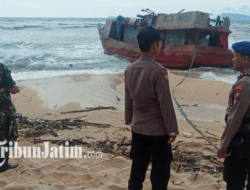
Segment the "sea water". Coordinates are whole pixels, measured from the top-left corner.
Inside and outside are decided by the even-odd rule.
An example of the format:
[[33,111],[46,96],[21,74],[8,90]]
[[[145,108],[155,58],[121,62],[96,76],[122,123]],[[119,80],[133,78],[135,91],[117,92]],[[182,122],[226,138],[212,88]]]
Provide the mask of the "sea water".
[[[105,18],[0,18],[0,62],[5,64],[12,70],[12,74],[15,80],[21,80],[47,78],[69,75],[88,74],[119,74],[123,73],[125,69],[130,62],[116,56],[111,56],[104,54],[98,32],[98,23],[105,23]],[[239,73],[231,69],[211,68],[198,68],[191,71],[200,73],[200,78],[204,79],[215,80],[233,83]],[[250,40],[249,34],[250,30],[250,21],[233,21],[230,28],[232,32],[229,37],[229,48],[235,42],[246,40]]]

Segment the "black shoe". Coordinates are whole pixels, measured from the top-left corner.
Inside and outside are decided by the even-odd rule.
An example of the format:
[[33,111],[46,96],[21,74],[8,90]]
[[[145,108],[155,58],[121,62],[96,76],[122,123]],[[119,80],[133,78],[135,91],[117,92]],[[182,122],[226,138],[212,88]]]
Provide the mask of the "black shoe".
[[17,164],[13,164],[9,163],[0,168],[0,173],[2,173],[10,169],[14,169],[18,167],[20,165],[16,163]]

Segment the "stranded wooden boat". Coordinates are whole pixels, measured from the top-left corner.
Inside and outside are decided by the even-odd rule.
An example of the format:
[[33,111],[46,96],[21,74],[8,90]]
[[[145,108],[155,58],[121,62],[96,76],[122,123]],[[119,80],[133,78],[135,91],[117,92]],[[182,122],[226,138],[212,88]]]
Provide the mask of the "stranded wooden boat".
[[140,30],[147,26],[152,26],[159,32],[164,41],[160,52],[156,59],[157,62],[168,68],[175,69],[188,69],[193,62],[193,67],[230,67],[232,64],[232,59],[233,55],[232,51],[228,49],[228,37],[231,32],[229,29],[230,23],[229,18],[225,17],[222,26],[220,20],[218,26],[214,26],[210,25],[210,14],[196,11],[197,12],[191,12],[172,14],[156,14],[147,8],[146,10],[142,10],[149,13],[145,16],[137,15],[138,18],[127,18],[120,16],[116,18],[111,18],[107,19],[105,25],[99,25],[99,34],[105,53],[111,55],[117,55],[131,61],[136,61],[140,56],[140,50],[139,50],[136,37]]

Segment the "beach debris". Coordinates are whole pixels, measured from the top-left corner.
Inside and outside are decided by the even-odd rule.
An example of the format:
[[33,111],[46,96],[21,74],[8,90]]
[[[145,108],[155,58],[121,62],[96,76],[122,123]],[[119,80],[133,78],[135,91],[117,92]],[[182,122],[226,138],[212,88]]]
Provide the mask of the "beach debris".
[[61,114],[78,113],[85,112],[87,112],[99,110],[103,110],[107,109],[116,110],[116,108],[114,107],[107,107],[99,106],[97,107],[91,107],[87,108],[84,110],[76,110],[65,112],[61,112]]
[[121,100],[117,95],[116,98],[118,101],[119,102]]
[[173,151],[174,157],[172,167],[173,171],[174,169],[177,173],[186,172],[194,172],[195,174],[193,178],[192,177],[192,181],[195,181],[199,175],[198,172],[203,172],[211,174],[219,174],[217,173],[223,171],[223,162],[222,162],[218,159],[217,159],[216,155],[203,156],[199,153],[194,151],[195,152],[185,152],[185,150],[180,150],[182,149],[174,148]]
[[180,171],[182,164],[180,163],[176,171],[178,173]]
[[186,106],[187,107],[192,106],[196,106],[194,107],[198,106],[198,104],[188,105],[184,105],[186,104],[180,106],[185,107]]
[[215,137],[216,137],[218,136],[208,131],[205,131],[206,133]]
[[214,120],[214,122],[221,123],[221,121]]
[[33,138],[34,144],[44,143],[45,142],[49,142],[53,144],[64,145],[66,145],[66,141],[68,144],[68,146],[83,145],[88,145],[90,144],[86,142],[81,139],[74,139],[60,140],[46,139],[46,140],[38,138],[34,138],[34,140]]
[[[129,158],[129,150],[127,147],[131,145],[131,140],[122,141],[122,142],[110,140],[107,137],[107,139],[103,141],[99,141],[93,142],[84,141],[83,138],[74,139],[58,140],[51,139],[47,139],[33,138],[34,144],[38,144],[46,142],[49,142],[53,144],[70,146],[81,145],[85,145],[85,146],[94,150],[102,151],[104,153],[111,154],[117,156],[122,156],[126,158]],[[120,146],[120,150],[118,151],[117,152],[117,148],[114,147],[116,147]]]
[[54,137],[58,137],[59,136],[56,130],[51,126],[49,126],[51,130],[51,132]]
[[199,175],[198,173],[195,173],[194,178],[193,176],[193,181],[195,181]]
[[117,152],[119,150],[121,146],[124,146],[124,144],[123,144],[126,139],[126,137],[124,137],[120,144],[118,144],[117,148]]
[[[113,139],[107,135],[106,139],[97,140],[92,136],[86,136],[82,137],[74,133],[75,137],[71,138],[65,138],[59,137],[59,131],[62,130],[84,129],[85,126],[100,128],[100,132],[107,128],[112,126],[108,124],[92,123],[81,119],[87,115],[76,118],[69,118],[56,120],[42,119],[37,119],[33,120],[26,117],[19,117],[20,120],[18,124],[20,136],[29,137],[33,137],[34,144],[38,144],[42,143],[47,142],[58,145],[73,146],[80,145],[78,146],[83,146],[95,151],[100,151],[106,153],[110,155],[110,159],[120,156],[124,157],[128,159],[130,154],[131,144],[131,140],[124,136]],[[204,155],[201,151],[197,151],[194,149],[186,149],[184,145],[188,142],[181,141],[177,141],[173,147],[173,161],[170,167],[178,173],[183,173],[190,172],[195,175],[190,179],[194,181],[197,179],[199,172],[206,173],[214,175],[220,175],[223,170],[223,162],[218,159],[215,154],[208,155]],[[53,138],[42,139],[41,135],[50,134],[54,136]],[[189,143],[189,147],[194,145]],[[191,133],[188,132],[190,137]]]
[[[66,118],[71,120],[72,119],[78,119],[83,118],[89,116],[87,115],[83,115],[85,116],[76,117],[68,118]],[[58,121],[62,121],[66,119],[58,119],[60,120],[55,120]]]
[[171,181],[176,185],[180,185],[184,182],[181,180],[177,180],[179,181]]
[[[216,175],[220,174],[223,170],[223,162],[217,159],[216,155],[212,155],[204,156],[196,151],[192,151],[186,152],[185,149],[182,150],[178,148],[173,149],[174,159],[170,167],[178,173],[182,173],[191,172],[195,174],[190,180],[194,182],[197,178],[200,172],[212,174]],[[131,141],[125,137],[121,139],[117,140],[110,140],[108,137],[104,140],[98,140],[89,142],[88,139],[79,138],[76,135],[77,139],[66,139],[62,140],[56,139],[57,140],[51,139],[46,139],[34,138],[34,144],[37,144],[47,142],[54,144],[60,145],[64,145],[68,142],[67,146],[71,146],[80,145],[88,147],[86,148],[91,148],[91,150],[100,151],[104,153],[110,154],[110,160],[118,156],[121,156],[129,159],[130,150],[131,146]]]
[[184,131],[183,136],[187,138],[192,138],[193,136],[193,134],[189,132],[185,132]]
[[18,126],[19,131],[25,138],[30,137],[38,137],[46,134],[50,134],[54,136],[54,137],[58,137],[60,133],[57,131],[62,130],[71,130],[75,128],[79,128],[80,129],[83,127],[91,127],[104,128],[108,128],[112,126],[110,124],[106,124],[87,122],[89,121],[79,119],[87,116],[81,116],[83,117],[69,118],[57,120],[41,119],[30,119],[26,117],[21,117]]

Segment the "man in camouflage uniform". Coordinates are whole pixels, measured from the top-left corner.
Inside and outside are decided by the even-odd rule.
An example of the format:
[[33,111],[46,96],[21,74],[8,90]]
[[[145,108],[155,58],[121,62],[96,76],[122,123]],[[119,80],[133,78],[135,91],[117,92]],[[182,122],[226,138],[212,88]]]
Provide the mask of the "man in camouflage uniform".
[[[12,102],[10,94],[15,94],[19,92],[19,88],[16,85],[11,76],[11,72],[4,64],[0,63],[0,151],[2,146],[3,147],[7,147],[9,146],[9,142],[11,139],[11,129],[10,131],[11,125],[11,118],[16,111],[15,107]],[[12,169],[18,167],[18,164],[11,164],[7,161],[9,161],[8,155],[9,156],[8,152],[5,152],[5,155],[1,155],[1,151],[0,152],[0,173],[5,171],[9,169]]]

